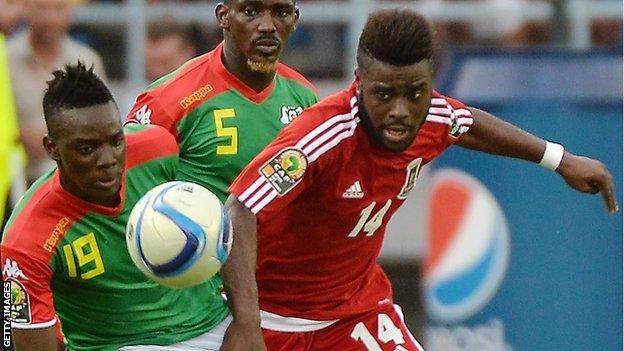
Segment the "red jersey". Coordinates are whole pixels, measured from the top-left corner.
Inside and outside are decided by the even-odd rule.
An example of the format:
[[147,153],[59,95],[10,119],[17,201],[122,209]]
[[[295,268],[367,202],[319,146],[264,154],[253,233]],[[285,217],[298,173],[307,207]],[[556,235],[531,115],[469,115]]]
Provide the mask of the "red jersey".
[[258,217],[258,255],[257,278],[261,309],[282,316],[318,320],[338,319],[372,310],[380,304],[392,302],[392,289],[389,281],[377,262],[387,223],[414,185],[420,167],[435,158],[456,141],[458,136],[467,131],[472,122],[471,114],[462,103],[433,92],[428,116],[413,142],[405,151],[398,153],[388,151],[376,145],[361,126],[355,90],[353,86],[328,98],[307,110],[282,131],[278,136],[239,176],[229,190]]

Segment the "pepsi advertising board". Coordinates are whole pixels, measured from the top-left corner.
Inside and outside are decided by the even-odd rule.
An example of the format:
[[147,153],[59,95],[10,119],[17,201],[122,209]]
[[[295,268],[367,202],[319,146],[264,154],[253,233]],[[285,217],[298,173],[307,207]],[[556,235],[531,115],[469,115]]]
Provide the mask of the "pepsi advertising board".
[[[622,350],[622,211],[609,216],[600,195],[592,196],[574,191],[555,173],[526,162],[490,156],[455,147],[440,158],[432,167],[426,204],[428,252],[424,267],[425,295],[429,318],[426,344],[429,351],[584,350]],[[572,152],[601,160],[613,174],[618,203],[622,206],[622,105],[552,104],[543,103],[480,106],[533,133],[561,143]]]

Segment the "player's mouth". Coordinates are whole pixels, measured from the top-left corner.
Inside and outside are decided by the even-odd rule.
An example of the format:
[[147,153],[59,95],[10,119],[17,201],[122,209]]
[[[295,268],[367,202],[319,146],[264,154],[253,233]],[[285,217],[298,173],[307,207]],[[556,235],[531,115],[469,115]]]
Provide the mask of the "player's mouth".
[[111,176],[105,176],[107,177],[102,177],[97,180],[96,183],[100,188],[109,189],[115,187],[119,184],[120,179],[119,177]]
[[265,56],[269,56],[276,55],[279,50],[280,46],[280,41],[275,38],[261,38],[254,41],[254,46],[259,52]]
[[382,133],[385,139],[392,143],[400,143],[404,141],[409,137],[411,128],[401,125],[391,125],[383,128]]

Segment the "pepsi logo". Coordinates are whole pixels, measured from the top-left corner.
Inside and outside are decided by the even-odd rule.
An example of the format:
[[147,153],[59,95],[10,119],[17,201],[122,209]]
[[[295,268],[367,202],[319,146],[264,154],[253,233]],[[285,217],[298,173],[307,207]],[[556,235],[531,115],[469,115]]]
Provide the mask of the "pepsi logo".
[[510,242],[508,226],[502,209],[490,191],[476,179],[463,171],[448,169],[437,170],[432,176],[427,203],[427,228],[429,249],[424,268],[426,302],[430,317],[440,322],[450,323],[465,320],[479,311],[491,300],[498,290],[503,280],[508,266],[510,251]]

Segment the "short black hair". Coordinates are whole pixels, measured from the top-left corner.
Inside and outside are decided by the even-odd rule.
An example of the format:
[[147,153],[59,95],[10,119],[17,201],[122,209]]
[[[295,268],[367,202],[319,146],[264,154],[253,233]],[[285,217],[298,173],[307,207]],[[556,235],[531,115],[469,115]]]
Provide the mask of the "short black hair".
[[417,63],[425,59],[431,59],[433,55],[433,35],[431,25],[422,15],[412,10],[400,9],[377,10],[369,15],[359,40],[357,56],[358,66],[364,66],[367,58],[373,59],[397,66],[405,66]]
[[76,64],[67,64],[63,70],[56,70],[52,73],[54,78],[48,81],[46,90],[43,99],[43,104],[44,116],[48,130],[51,133],[50,124],[62,109],[80,108],[103,104],[114,100],[110,91],[99,77],[94,72],[93,66],[87,69],[83,62],[78,61]]

